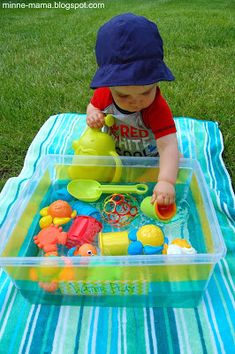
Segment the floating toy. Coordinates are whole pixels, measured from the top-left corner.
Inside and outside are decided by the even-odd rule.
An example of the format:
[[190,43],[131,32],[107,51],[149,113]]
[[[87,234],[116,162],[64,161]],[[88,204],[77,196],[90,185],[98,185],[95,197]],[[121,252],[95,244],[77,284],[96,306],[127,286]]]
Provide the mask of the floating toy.
[[130,243],[130,241],[128,237],[128,232],[126,231],[120,231],[122,232],[117,232],[99,233],[98,239],[100,251],[101,251],[101,255],[109,256],[109,255],[113,256],[122,255],[127,255],[128,253],[128,247]]
[[67,188],[69,193],[76,198],[83,201],[93,202],[98,200],[101,197],[102,193],[114,193],[118,192],[125,193],[129,193],[144,194],[148,191],[148,187],[146,184],[126,185],[111,185],[113,184],[106,185],[102,185],[98,182],[94,180],[86,179],[78,179],[70,182]]
[[140,208],[141,210],[147,217],[164,222],[168,222],[169,221],[175,216],[176,212],[176,205],[175,203],[167,206],[163,205],[160,205],[155,202],[154,204],[151,204],[151,197],[145,197],[141,203]]
[[138,215],[138,203],[136,199],[132,196],[128,194],[114,194],[109,196],[104,200],[103,205],[103,209],[101,214],[104,221],[111,225],[115,227],[121,228],[131,223]]
[[102,255],[128,255],[139,255],[144,254],[148,255],[153,254],[161,254],[164,248],[164,244],[168,242],[160,228],[151,224],[143,226],[138,230],[135,229],[128,233],[128,231],[103,233],[99,233],[99,245]]
[[[75,156],[73,166],[70,167],[68,171],[71,179],[86,178],[86,176],[90,176],[94,179],[106,181],[118,182],[120,179],[122,171],[122,165],[121,160],[119,156],[115,150],[115,144],[111,136],[100,129],[87,127],[85,131],[79,139],[73,142],[72,146],[74,150],[75,155],[86,155],[95,156],[93,161],[91,158],[88,160],[93,162],[93,166],[77,165],[82,163],[81,161],[76,165],[77,160]],[[114,162],[114,166],[99,166],[100,164],[97,160],[97,156],[108,156],[113,158]],[[105,123],[107,127],[111,127],[114,123],[114,117],[108,114],[105,118]]]
[[101,220],[101,216],[100,212],[96,208],[92,206],[88,203],[81,201],[78,200],[72,203],[73,210],[74,209],[75,209],[77,213],[77,215],[91,216],[91,217],[95,218],[99,221]]
[[157,226],[152,224],[142,226],[139,230],[132,230],[129,234],[128,236],[131,241],[134,241],[129,244],[128,250],[128,254],[134,255],[143,254],[158,254],[162,253],[164,247],[164,243],[167,243],[168,241],[164,236],[164,235],[160,227]]
[[96,247],[91,244],[86,243],[79,247],[75,247],[71,248],[68,252],[68,256],[92,256],[97,255],[97,251]]
[[34,238],[34,243],[46,253],[50,253],[50,255],[58,256],[58,250],[57,246],[58,244],[65,245],[67,238],[67,233],[62,231],[62,227],[60,227],[57,225],[50,225],[50,226],[41,230]]
[[184,255],[189,255],[189,254],[193,255],[197,253],[197,251],[193,248],[189,242],[184,239],[176,238],[168,245],[166,245],[164,252],[164,254],[173,255],[173,254]]
[[39,224],[41,228],[45,228],[52,224],[57,225],[61,225],[65,224],[70,221],[70,220],[76,216],[76,211],[73,211],[71,207],[68,203],[68,202],[61,200],[57,200],[48,206],[40,210],[40,214],[42,217],[39,222]]
[[76,246],[80,246],[86,243],[90,243],[89,244],[93,242],[97,234],[101,231],[102,227],[102,225],[99,221],[92,217],[88,216],[77,216],[74,220],[72,225],[71,226],[68,231],[67,238],[66,246],[67,248],[71,248]]
[[29,273],[30,279],[35,282],[38,282],[39,287],[43,289],[44,291],[49,292],[55,292],[59,287],[58,283],[61,281],[72,281],[74,278],[74,271],[71,260],[67,257],[60,257],[63,263],[64,263],[62,267],[58,267],[50,258],[40,264],[40,267],[30,268]]

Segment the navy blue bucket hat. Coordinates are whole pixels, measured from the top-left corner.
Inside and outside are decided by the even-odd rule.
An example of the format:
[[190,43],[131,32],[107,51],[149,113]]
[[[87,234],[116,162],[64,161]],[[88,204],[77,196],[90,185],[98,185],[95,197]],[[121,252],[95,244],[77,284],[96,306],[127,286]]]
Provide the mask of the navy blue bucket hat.
[[113,18],[102,26],[98,31],[96,45],[96,56],[98,68],[94,77],[91,83],[91,88],[119,86],[131,86],[146,85],[156,83],[160,81],[173,81],[174,77],[170,70],[163,61],[164,54],[163,49],[163,42],[158,30],[157,25],[144,17],[135,15],[131,13],[126,13]]

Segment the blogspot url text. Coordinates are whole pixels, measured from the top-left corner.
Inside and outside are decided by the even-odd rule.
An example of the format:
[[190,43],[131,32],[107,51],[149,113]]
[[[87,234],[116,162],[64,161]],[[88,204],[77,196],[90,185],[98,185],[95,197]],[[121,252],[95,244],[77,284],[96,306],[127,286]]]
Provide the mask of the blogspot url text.
[[105,8],[105,4],[100,2],[88,2],[70,3],[66,2],[56,1],[49,3],[44,3],[30,2],[26,3],[22,2],[14,2],[8,1],[10,2],[3,2],[2,4],[2,8],[5,9],[63,9],[68,10],[89,9],[103,9]]

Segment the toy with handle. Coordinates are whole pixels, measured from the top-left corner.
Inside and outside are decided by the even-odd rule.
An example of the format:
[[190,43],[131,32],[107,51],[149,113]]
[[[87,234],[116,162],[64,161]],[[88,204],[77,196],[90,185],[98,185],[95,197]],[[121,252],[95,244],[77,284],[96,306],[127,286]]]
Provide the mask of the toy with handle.
[[84,201],[93,202],[98,200],[103,193],[129,193],[144,194],[148,191],[148,187],[146,184],[126,185],[102,185],[98,182],[94,180],[82,179],[77,179],[79,180],[74,180],[69,183],[67,188],[69,193],[74,197],[80,200]]
[[[85,131],[80,138],[72,143],[75,155],[81,155],[85,155],[94,156],[94,166],[97,166],[94,170],[93,166],[84,166],[75,165],[70,167],[69,172],[69,176],[71,179],[84,178],[87,176],[92,176],[93,179],[103,180],[109,180],[112,182],[118,182],[120,179],[122,171],[122,164],[118,154],[116,153],[115,148],[115,144],[111,136],[97,128],[93,128],[87,127]],[[97,162],[96,156],[109,156],[113,158],[114,162],[114,167],[110,166],[105,166],[105,168],[101,166]],[[110,114],[105,117],[105,126],[111,127],[114,123],[114,117]],[[76,162],[76,156],[73,161]],[[91,161],[91,158],[88,159]]]

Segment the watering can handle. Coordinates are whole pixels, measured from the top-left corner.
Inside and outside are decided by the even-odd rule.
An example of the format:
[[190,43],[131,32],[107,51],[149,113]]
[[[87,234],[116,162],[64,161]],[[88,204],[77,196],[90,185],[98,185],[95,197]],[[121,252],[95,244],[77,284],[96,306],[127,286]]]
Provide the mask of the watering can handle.
[[106,126],[109,127],[113,126],[114,122],[114,117],[110,114],[109,114],[104,117],[104,121]]
[[112,182],[119,182],[121,178],[122,172],[122,164],[121,159],[120,159],[118,154],[114,151],[109,151],[110,155],[114,158],[116,167],[115,170],[114,176],[112,180]]

